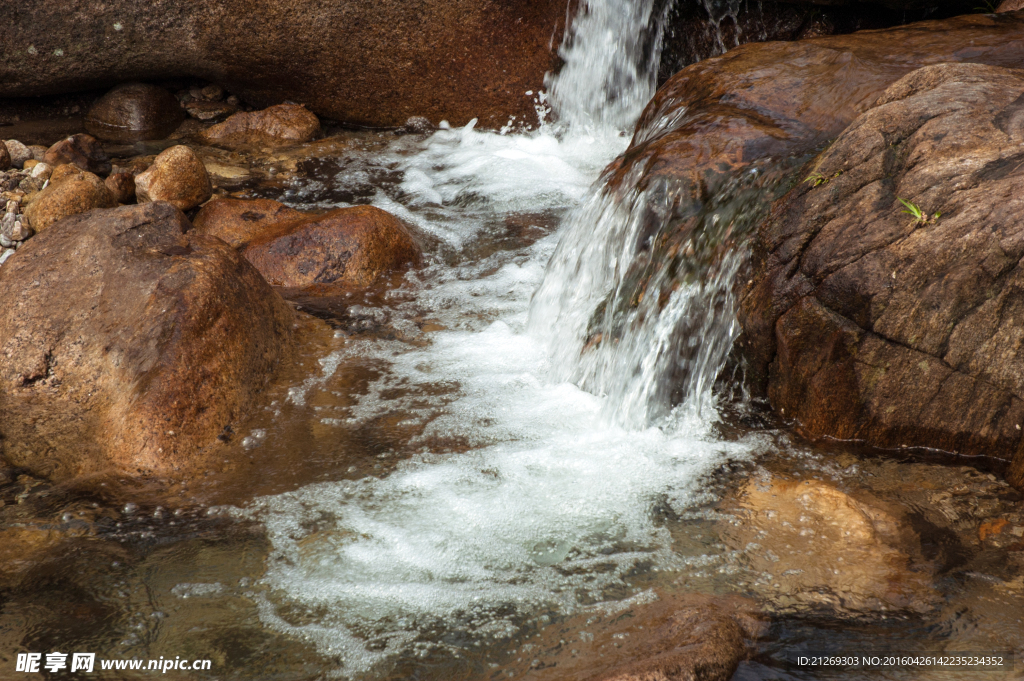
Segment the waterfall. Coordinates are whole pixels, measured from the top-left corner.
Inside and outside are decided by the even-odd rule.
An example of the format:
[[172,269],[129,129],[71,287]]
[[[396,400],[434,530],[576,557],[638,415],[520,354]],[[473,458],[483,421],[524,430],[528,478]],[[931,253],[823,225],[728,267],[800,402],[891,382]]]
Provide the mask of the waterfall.
[[[743,210],[741,186],[707,202],[684,223],[673,215],[681,190],[667,185],[639,190],[637,175],[614,186],[599,178],[602,169],[621,151],[654,87],[665,0],[582,0],[561,51],[566,66],[548,81],[555,122],[525,133],[441,130],[426,140],[397,140],[386,162],[402,179],[401,192],[377,197],[377,204],[407,219],[457,250],[495,229],[532,217],[566,215],[558,232],[514,248],[442,258],[415,272],[407,301],[387,310],[415,333],[415,320],[431,319],[437,328],[426,342],[353,338],[323,361],[324,375],[303,385],[314,394],[348,358],[386,369],[317,427],[361,429],[386,420],[420,432],[404,443],[394,468],[385,474],[331,481],[260,499],[231,513],[263,523],[272,549],[256,598],[266,627],[309,641],[324,654],[342,659],[342,674],[360,674],[437,651],[456,656],[520,634],[523,624],[543,613],[571,614],[604,605],[625,607],[652,594],[631,584],[637,573],[667,574],[714,562],[699,541],[686,557],[655,508],[684,513],[701,493],[702,477],[725,461],[748,457],[752,443],[715,438],[707,397],[736,333],[731,284],[743,255],[723,247]],[[671,414],[688,418],[687,428],[647,427]]]
[[[732,285],[747,256],[742,247],[723,249],[721,245],[748,227],[762,207],[761,191],[749,191],[749,182],[729,181],[710,199],[700,202],[682,187],[663,180],[641,189],[642,169],[635,169],[612,182],[612,174],[602,178],[567,219],[543,280],[530,305],[529,332],[546,340],[557,376],[607,399],[605,416],[626,427],[638,430],[672,415],[677,419],[704,421],[715,418],[712,388],[739,333]],[[559,117],[575,125],[604,125],[630,131],[653,90],[662,30],[657,20],[646,32],[654,37],[645,44],[639,37],[652,20],[653,1],[629,4],[589,2],[574,24],[577,33],[562,50],[567,65],[550,86]],[[655,121],[649,130],[638,131],[633,140],[646,141],[664,132],[665,122]],[[629,39],[614,32],[629,27]]]
[[546,81],[549,100],[560,124],[576,130],[592,128],[630,131],[646,104],[655,92],[665,18],[672,2],[649,0],[622,1],[618,0],[580,0],[574,18],[558,53],[565,63],[557,74],[548,74]]

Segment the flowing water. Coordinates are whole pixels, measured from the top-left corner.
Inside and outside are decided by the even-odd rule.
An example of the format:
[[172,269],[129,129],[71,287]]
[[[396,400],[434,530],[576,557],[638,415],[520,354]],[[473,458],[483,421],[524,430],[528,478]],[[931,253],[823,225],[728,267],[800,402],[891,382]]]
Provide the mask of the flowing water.
[[[344,155],[308,163],[305,177],[252,189],[307,209],[371,202],[414,224],[427,247],[427,262],[389,291],[349,303],[330,333],[302,349],[297,374],[239,439],[254,468],[242,493],[214,473],[206,489],[173,492],[215,502],[206,512],[127,507],[105,519],[109,546],[77,549],[55,571],[102,564],[104,570],[83,569],[93,582],[57,587],[41,575],[25,597],[5,603],[0,634],[15,649],[92,646],[114,657],[194,656],[215,659],[215,678],[473,679],[527,677],[583,657],[613,656],[616,614],[692,591],[756,595],[781,614],[803,605],[798,595],[826,589],[798,581],[817,561],[832,568],[825,539],[810,539],[798,566],[776,570],[782,548],[762,546],[744,498],[795,480],[846,485],[867,470],[888,482],[909,476],[846,454],[828,456],[796,446],[770,427],[738,427],[737,405],[715,388],[738,332],[731,287],[747,256],[741,241],[721,250],[722,234],[751,222],[762,205],[758,188],[728,186],[703,212],[696,233],[670,261],[700,264],[666,268],[653,244],[669,228],[664,187],[640,192],[632,183],[606,187],[601,171],[628,146],[634,123],[654,90],[664,4],[648,0],[583,0],[560,53],[566,63],[536,100],[545,122],[536,129],[492,132],[445,127],[431,135],[352,134]],[[834,644],[861,645],[899,630],[916,646],[938,645],[950,638],[982,646],[1020,646],[1013,613],[1021,598],[990,581],[953,605],[936,605],[910,574],[899,616],[865,598],[832,603],[847,629],[829,634]],[[835,623],[783,619],[773,626],[758,662],[741,667],[742,678],[797,678],[771,664],[783,648],[806,650]],[[924,467],[900,493],[932,487],[943,469]],[[79,604],[64,623],[38,614],[62,598]],[[971,599],[998,604],[1007,614],[983,621]],[[943,538],[929,560],[950,567]],[[933,587],[937,595],[966,588],[952,581]]]

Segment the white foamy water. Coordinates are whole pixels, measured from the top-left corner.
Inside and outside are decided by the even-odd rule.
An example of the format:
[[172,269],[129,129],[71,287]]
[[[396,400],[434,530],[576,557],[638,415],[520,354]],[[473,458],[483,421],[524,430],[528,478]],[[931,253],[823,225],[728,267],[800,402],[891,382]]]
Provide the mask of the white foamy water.
[[[669,303],[669,313],[632,337],[621,391],[595,390],[593,362],[581,354],[589,319],[620,277],[634,225],[629,208],[591,187],[602,167],[625,148],[630,127],[651,87],[646,77],[619,77],[644,58],[635,41],[614,39],[618,32],[633,31],[650,19],[650,2],[589,0],[563,53],[568,67],[552,85],[561,125],[516,135],[444,129],[412,149],[404,140],[390,152],[402,171],[400,198],[379,196],[377,202],[453,246],[473,243],[483,226],[509,214],[572,210],[561,231],[518,251],[498,251],[484,259],[452,266],[436,263],[410,276],[414,302],[397,305],[389,313],[428,316],[448,329],[432,333],[423,348],[396,341],[355,341],[322,362],[326,375],[338,369],[349,355],[377,360],[389,367],[337,426],[354,427],[394,413],[423,426],[422,452],[383,477],[312,485],[290,493],[259,499],[235,513],[264,522],[272,545],[259,603],[264,624],[313,642],[322,653],[342,659],[341,675],[366,671],[393,656],[421,653],[433,646],[458,649],[427,632],[450,631],[475,642],[513,635],[522,621],[541,612],[571,613],[614,599],[648,597],[630,588],[627,575],[633,568],[676,570],[692,559],[674,554],[670,534],[652,517],[656,504],[683,511],[699,493],[702,477],[725,460],[748,455],[753,442],[722,442],[714,436],[712,407],[618,417],[615,412],[645,403],[644,384],[671,353],[681,315],[699,315],[700,291],[679,290]],[[729,331],[705,357],[705,378],[716,372]],[[602,349],[603,375],[614,373],[615,356]],[[435,451],[432,442],[463,442],[455,451]],[[708,384],[687,388],[707,405]],[[653,342],[651,361],[634,356],[647,341]],[[603,99],[609,115],[587,117]],[[313,378],[302,390],[316,390],[325,381]],[[600,78],[612,63],[618,75]]]

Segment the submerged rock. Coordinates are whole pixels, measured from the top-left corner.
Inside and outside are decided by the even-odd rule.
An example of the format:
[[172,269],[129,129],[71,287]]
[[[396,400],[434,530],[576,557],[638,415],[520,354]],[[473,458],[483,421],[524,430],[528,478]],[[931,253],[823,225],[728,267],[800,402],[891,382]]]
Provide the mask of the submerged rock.
[[279,225],[275,229],[252,240],[242,252],[272,285],[297,288],[323,284],[360,288],[370,286],[383,274],[412,264],[420,259],[420,250],[405,226],[397,218],[382,210],[369,205],[338,209],[325,214],[306,217]]
[[200,134],[200,138],[207,144],[229,148],[250,147],[272,147],[303,143],[312,140],[320,130],[319,118],[302,106],[293,104],[281,104],[258,111],[236,113],[223,122],[208,128]]
[[24,211],[34,229],[38,232],[42,232],[64,218],[98,208],[110,208],[116,206],[117,202],[99,177],[69,164],[65,164],[54,170],[47,187],[35,195]]
[[219,198],[204,205],[193,220],[194,228],[199,232],[220,238],[233,247],[238,248],[247,244],[255,238],[280,224],[301,218],[303,213],[271,199],[253,199]]
[[166,89],[153,85],[138,83],[127,83],[114,88],[96,102],[85,117],[86,131],[100,139],[122,143],[167,138],[186,117],[177,100]]
[[743,522],[724,528],[723,540],[731,549],[745,553],[748,568],[758,577],[755,588],[775,612],[798,614],[856,615],[899,610],[922,613],[935,605],[936,596],[930,571],[915,567],[912,558],[917,539],[900,518],[885,510],[884,506],[857,500],[833,485],[817,480],[754,480],[737,494]]
[[159,202],[94,212],[64,220],[30,240],[0,271],[0,287],[18,303],[0,310],[0,445],[3,457],[11,464],[58,481],[89,475],[188,477],[203,473],[221,434],[249,411],[270,379],[290,337],[293,312],[248,263],[221,240],[189,232],[186,216],[169,203]]
[[382,0],[358,3],[311,0],[274,0],[242,5],[231,0],[210,0],[206,2],[110,0],[82,12],[68,12],[65,4],[9,0],[4,5],[9,40],[0,42],[0,98],[33,96],[93,88],[135,78],[174,78],[186,74],[215,81],[254,105],[265,106],[289,99],[305,103],[318,114],[353,124],[398,127],[411,115],[425,115],[435,124],[444,119],[458,126],[478,117],[482,125],[499,129],[513,114],[519,120],[537,120],[532,95],[543,86],[545,73],[555,68],[561,27],[566,17],[567,0],[510,0],[482,3],[477,0]]
[[156,156],[152,164],[146,171],[134,177],[135,194],[139,203],[154,201],[168,201],[181,210],[190,210],[208,200],[212,194],[211,181],[204,165],[191,149],[183,145],[178,145],[166,149]]
[[47,149],[42,160],[54,168],[64,164],[72,164],[83,170],[100,175],[105,175],[110,172],[111,166],[108,156],[95,138],[86,134],[77,134],[59,141]]
[[942,64],[919,69],[895,83],[813,162],[813,180],[798,185],[774,206],[772,218],[757,235],[751,284],[744,294],[741,316],[754,375],[767,390],[773,406],[810,435],[861,440],[880,447],[924,447],[959,453],[1013,459],[1010,481],[1024,486],[1024,307],[1020,303],[1024,250],[1024,173],[1019,160],[1024,136],[1024,78],[1019,71],[969,64]]

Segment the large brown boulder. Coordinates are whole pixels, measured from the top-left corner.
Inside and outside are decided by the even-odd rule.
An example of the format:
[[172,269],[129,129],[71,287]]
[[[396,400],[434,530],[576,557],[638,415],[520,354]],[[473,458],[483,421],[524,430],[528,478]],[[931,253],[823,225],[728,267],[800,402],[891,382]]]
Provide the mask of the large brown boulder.
[[176,98],[165,89],[158,86],[139,83],[127,83],[114,88],[95,103],[86,116],[85,125],[88,132],[98,138],[114,142],[126,143],[142,140],[154,140],[166,138],[184,121],[185,115]]
[[292,324],[292,311],[247,262],[221,240],[188,232],[190,225],[182,212],[166,202],[95,211],[64,220],[27,242],[0,271],[0,288],[18,304],[0,307],[0,451],[7,462],[58,481],[89,475],[188,477],[202,472],[220,435],[251,409],[285,351]]
[[248,147],[274,147],[307,142],[313,139],[320,130],[318,117],[302,106],[291,104],[281,104],[258,111],[236,113],[223,122],[204,130],[200,135],[200,139],[207,144],[233,149]]
[[194,228],[199,232],[220,238],[235,248],[242,247],[261,234],[284,222],[290,222],[302,217],[302,213],[279,202],[269,199],[218,198],[204,205],[195,216],[193,220]]
[[534,94],[543,87],[544,74],[554,67],[560,31],[566,15],[567,0],[382,0],[374,2],[322,2],[318,0],[212,0],[200,3],[177,0],[112,0],[99,4],[38,3],[31,0],[9,0],[4,4],[5,38],[0,44],[0,98],[42,95],[186,75],[215,81],[260,107],[291,100],[305,104],[317,114],[355,124],[399,127],[412,115],[461,125],[478,116],[484,126],[501,127],[511,115],[535,120]]
[[61,219],[97,208],[110,208],[116,206],[117,202],[101,179],[94,174],[80,170],[76,166],[65,164],[54,171],[49,185],[35,196],[23,212],[28,218],[33,229],[39,232],[47,229]]
[[322,215],[315,215],[282,224],[252,241],[241,251],[272,285],[293,288],[299,288],[325,284],[357,288],[370,286],[382,275],[409,265],[419,259],[421,251],[405,227],[397,218],[382,210],[369,205],[338,209]]
[[[918,67],[945,62],[966,62],[1018,68],[1024,61],[1024,16],[1007,14],[965,16],[942,21],[929,21],[896,28],[792,42],[746,44],[717,57],[686,67],[665,84],[646,107],[627,152],[613,166],[612,187],[632,182],[627,178],[641,174],[637,186],[642,189],[663,183],[699,200],[717,176],[732,176],[758,159],[804,154],[839,134],[858,114],[866,110],[890,84]],[[677,213],[686,214],[692,210],[692,200],[679,203]]]
[[[752,378],[766,389],[773,406],[810,435],[863,441],[886,448],[919,447],[1014,460],[1009,480],[1024,486],[1024,310],[1020,293],[1024,285],[1024,221],[1024,172],[1020,152],[1024,137],[1024,72],[978,65],[942,64],[917,70],[890,86],[811,166],[815,180],[799,184],[777,203],[768,222],[758,231],[750,283],[743,295],[741,318]],[[922,212],[920,220],[907,213],[901,198]]]

